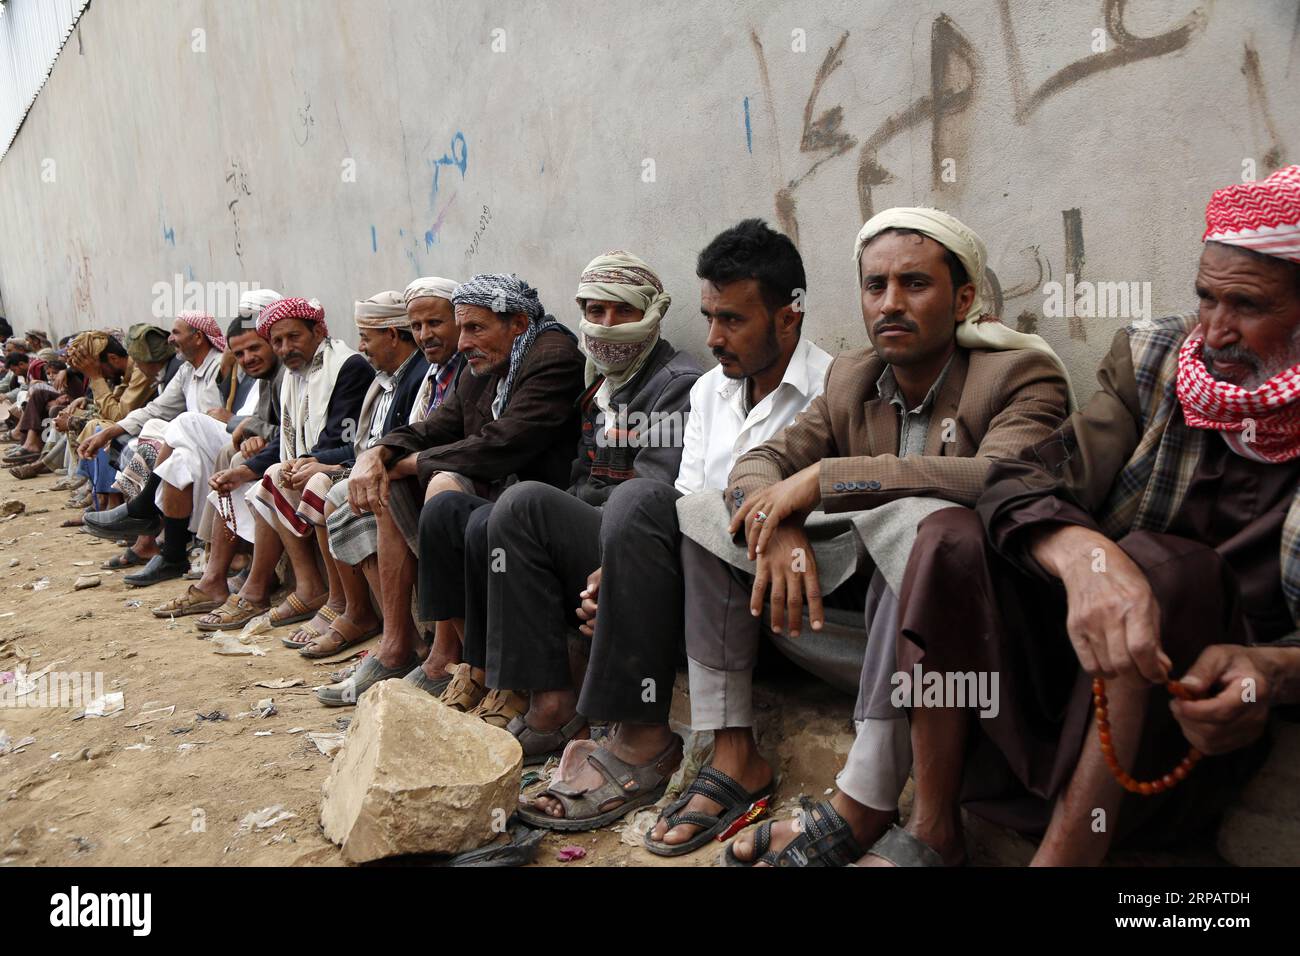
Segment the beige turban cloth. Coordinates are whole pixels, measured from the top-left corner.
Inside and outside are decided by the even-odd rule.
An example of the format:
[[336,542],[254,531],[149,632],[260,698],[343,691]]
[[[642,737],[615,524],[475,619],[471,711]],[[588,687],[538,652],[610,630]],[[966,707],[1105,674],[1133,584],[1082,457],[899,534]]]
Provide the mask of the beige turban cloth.
[[588,386],[603,374],[604,379],[595,396],[596,403],[606,414],[607,421],[612,417],[611,396],[635,376],[648,358],[658,340],[660,322],[671,301],[656,273],[642,259],[623,251],[612,251],[593,259],[583,271],[575,297],[582,309],[586,300],[615,301],[627,303],[645,314],[639,321],[607,327],[579,319],[579,345],[587,358],[585,374]]
[[882,231],[892,228],[913,230],[933,239],[955,254],[965,268],[976,290],[976,294],[965,316],[958,320],[956,339],[958,345],[970,349],[1002,350],[1031,349],[1047,355],[1060,370],[1067,383],[1071,409],[1077,407],[1067,370],[1057,354],[1041,336],[1016,331],[1003,324],[996,316],[987,315],[983,292],[987,255],[984,243],[976,233],[955,217],[936,209],[924,207],[896,207],[882,211],[867,221],[857,235],[854,252],[855,267],[861,288],[861,254],[868,242]]
[[450,301],[458,284],[456,280],[437,277],[421,277],[408,285],[403,293],[404,302],[408,305],[417,298],[434,297],[442,298]]
[[69,353],[74,349],[92,358],[97,359],[107,346],[110,336],[108,332],[102,331],[89,331],[78,334],[69,344]]
[[391,328],[410,330],[410,320],[407,312],[403,293],[391,290],[378,293],[366,300],[356,302],[354,306],[355,323],[359,329],[382,329]]
[[283,296],[274,290],[268,289],[257,289],[244,292],[241,296],[239,302],[239,317],[257,319],[263,309],[277,301],[281,300]]

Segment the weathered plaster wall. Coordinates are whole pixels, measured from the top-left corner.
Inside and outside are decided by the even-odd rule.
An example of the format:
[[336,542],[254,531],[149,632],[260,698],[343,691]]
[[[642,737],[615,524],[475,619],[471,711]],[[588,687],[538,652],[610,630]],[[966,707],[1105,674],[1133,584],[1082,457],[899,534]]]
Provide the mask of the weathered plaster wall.
[[864,215],[893,204],[936,204],[955,212],[985,236],[1008,323],[1036,328],[1060,348],[1077,376],[1085,376],[1122,318],[1045,318],[1042,284],[1072,271],[1077,279],[1151,283],[1155,314],[1188,308],[1206,197],[1253,162],[1260,177],[1297,154],[1300,120],[1292,92],[1300,72],[1300,16],[1292,0],[1079,0],[745,2],[421,2],[417,0],[96,0],[84,16],[0,170],[0,293],[14,327],[44,326],[57,335],[98,324],[124,326],[148,317],[159,281],[251,282],[322,299],[335,330],[352,340],[351,300],[423,275],[515,270],[538,286],[549,309],[572,323],[574,280],[591,255],[617,246],[638,252],[660,270],[676,299],[666,329],[677,343],[703,353],[694,255],[713,234],[742,217],[760,214],[796,234],[809,271],[808,332],[832,351],[864,342],[850,252]]

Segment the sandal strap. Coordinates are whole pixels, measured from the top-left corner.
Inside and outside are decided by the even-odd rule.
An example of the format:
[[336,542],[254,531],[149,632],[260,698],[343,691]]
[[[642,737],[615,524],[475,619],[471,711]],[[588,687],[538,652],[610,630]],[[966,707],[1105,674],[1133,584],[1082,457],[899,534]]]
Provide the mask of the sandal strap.
[[828,801],[815,802],[806,797],[800,797],[800,833],[768,862],[777,867],[846,866],[863,856],[865,852],[854,837],[848,824]]
[[704,766],[687,789],[686,794],[699,794],[721,804],[725,810],[740,805],[747,805],[753,801],[748,792],[734,779],[710,766]]
[[[680,796],[663,810],[661,816],[671,828],[684,822],[711,828],[732,811],[740,807],[748,807],[754,800],[736,780],[711,767],[707,766],[702,768],[697,776]],[[700,811],[682,812],[695,793],[720,804],[722,808],[717,815],[710,816]]]
[[615,786],[622,792],[630,794],[657,786],[672,773],[676,763],[672,759],[678,752],[682,740],[674,733],[668,746],[646,764],[634,765],[623,760],[604,747],[599,747],[587,756],[586,761],[596,769],[607,781]]
[[870,849],[868,853],[892,863],[897,867],[941,867],[945,866],[942,856],[930,846],[894,823]]

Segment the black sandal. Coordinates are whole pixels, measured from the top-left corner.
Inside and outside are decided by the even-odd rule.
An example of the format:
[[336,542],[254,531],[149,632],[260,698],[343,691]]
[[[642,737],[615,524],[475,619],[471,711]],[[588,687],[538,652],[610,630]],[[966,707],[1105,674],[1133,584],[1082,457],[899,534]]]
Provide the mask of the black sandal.
[[808,796],[800,797],[800,832],[779,852],[771,849],[771,828],[774,821],[765,821],[756,829],[752,860],[742,860],[735,855],[732,844],[727,847],[723,861],[725,865],[749,867],[761,862],[774,867],[835,867],[846,866],[859,860],[867,851],[858,844],[849,825],[827,800],[814,803]]
[[[667,822],[668,830],[681,824],[695,825],[703,828],[683,844],[669,844],[652,839],[650,832],[645,835],[645,846],[650,852],[667,857],[679,856],[693,851],[716,837],[724,839],[755,820],[767,812],[767,802],[775,791],[776,779],[752,793],[746,791],[738,782],[716,769],[705,766],[684,792],[661,812],[659,819]],[[716,817],[700,811],[684,811],[694,794],[699,794],[722,805],[721,813]]]

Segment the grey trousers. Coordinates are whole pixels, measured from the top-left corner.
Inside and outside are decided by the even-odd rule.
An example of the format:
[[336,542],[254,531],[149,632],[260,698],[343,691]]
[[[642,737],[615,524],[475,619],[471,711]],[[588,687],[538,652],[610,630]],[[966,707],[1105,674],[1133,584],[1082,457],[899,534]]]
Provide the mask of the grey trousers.
[[[687,537],[682,539],[681,553],[686,602],[686,638],[693,730],[753,727],[752,675],[765,625],[749,609],[753,576],[718,558]],[[895,810],[911,766],[910,730],[904,710],[891,706],[892,676],[896,672],[897,599],[880,572],[874,571],[868,587],[864,610],[867,640],[854,715],[858,735],[836,783],[853,800],[879,810]]]

